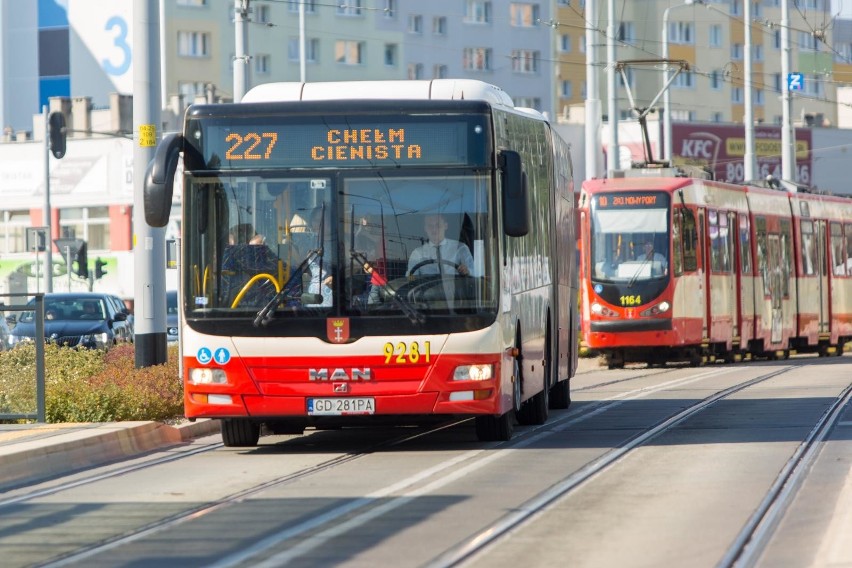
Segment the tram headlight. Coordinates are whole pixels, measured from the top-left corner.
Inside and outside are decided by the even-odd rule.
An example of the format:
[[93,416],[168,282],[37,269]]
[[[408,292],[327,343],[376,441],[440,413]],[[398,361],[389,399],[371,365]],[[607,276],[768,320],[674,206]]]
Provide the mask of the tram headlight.
[[491,379],[493,376],[493,364],[478,364],[476,365],[465,365],[456,367],[453,377],[453,381],[479,381]]
[[223,369],[213,368],[194,368],[189,371],[188,382],[195,385],[212,384],[227,384],[227,375]]
[[645,316],[643,317],[659,315],[666,312],[670,309],[670,305],[667,301],[663,301],[658,304],[640,312],[640,316]]
[[605,317],[616,317],[619,315],[615,311],[597,302],[593,302],[590,307],[591,311],[593,314]]

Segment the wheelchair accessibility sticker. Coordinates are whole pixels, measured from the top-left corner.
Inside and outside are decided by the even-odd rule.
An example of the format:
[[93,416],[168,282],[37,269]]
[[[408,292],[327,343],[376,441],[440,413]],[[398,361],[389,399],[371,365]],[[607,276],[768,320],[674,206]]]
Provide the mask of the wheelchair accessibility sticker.
[[214,353],[210,348],[202,347],[197,351],[196,358],[199,363],[205,365],[214,362],[221,365],[227,364],[230,359],[230,354],[229,350],[223,347],[217,348]]

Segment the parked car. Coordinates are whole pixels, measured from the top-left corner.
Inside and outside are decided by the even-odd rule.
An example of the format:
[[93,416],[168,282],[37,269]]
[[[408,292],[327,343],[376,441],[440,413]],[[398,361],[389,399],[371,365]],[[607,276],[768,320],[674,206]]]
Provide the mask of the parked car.
[[[130,341],[131,336],[127,323],[127,314],[116,309],[108,294],[89,292],[79,293],[49,293],[45,295],[44,303],[44,330],[45,340],[65,346],[104,349],[108,349],[119,343]],[[35,311],[23,311],[11,333],[11,343],[15,345],[23,341],[33,340],[35,336]],[[31,300],[29,304],[34,306],[35,301]]]
[[11,347],[10,339],[11,333],[10,328],[5,316],[0,311],[0,352],[5,351]]
[[122,299],[115,295],[110,295],[108,297],[111,302],[115,305],[116,311],[125,313],[127,317],[126,324],[128,335],[128,341],[133,342],[135,333],[135,320],[133,314]]
[[167,319],[166,323],[167,341],[169,344],[177,342],[179,337],[178,332],[179,321],[178,318],[178,296],[176,290],[169,290],[167,293]]

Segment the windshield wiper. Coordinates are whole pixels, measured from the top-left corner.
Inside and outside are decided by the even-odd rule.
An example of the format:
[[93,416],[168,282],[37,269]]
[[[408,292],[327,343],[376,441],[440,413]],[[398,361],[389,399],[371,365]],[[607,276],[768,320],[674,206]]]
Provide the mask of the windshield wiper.
[[650,259],[646,256],[643,260],[637,267],[636,271],[627,284],[628,288],[632,287],[635,282],[638,278],[644,266],[648,263]]
[[286,300],[298,300],[303,304],[322,303],[322,296],[318,294],[302,294],[299,296],[288,296],[287,293],[293,281],[297,276],[301,277],[306,267],[316,258],[322,256],[322,247],[310,251],[305,258],[296,268],[291,274],[287,281],[269,302],[257,313],[253,323],[255,327],[268,324],[275,313],[279,304]]
[[[379,286],[386,292],[405,315],[415,324],[423,324],[427,318],[405,298],[397,294],[395,289],[390,285],[385,277],[380,274],[382,283],[374,284]],[[372,264],[363,253],[351,249],[350,255],[363,266],[368,265],[372,267]],[[374,266],[372,270],[377,270]]]

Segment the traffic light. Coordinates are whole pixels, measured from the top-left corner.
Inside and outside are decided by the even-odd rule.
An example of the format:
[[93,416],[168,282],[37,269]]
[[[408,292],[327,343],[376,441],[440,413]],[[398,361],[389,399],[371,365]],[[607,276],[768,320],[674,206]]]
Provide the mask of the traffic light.
[[95,280],[102,278],[106,273],[104,267],[107,263],[99,258],[97,258],[95,262],[94,271],[95,269],[94,276]]
[[66,149],[66,139],[67,133],[65,117],[63,112],[55,111],[49,114],[49,140],[51,152],[56,159],[60,159],[65,155]]
[[84,279],[88,279],[87,243],[83,240],[77,252],[75,261],[77,265],[75,271],[78,276]]

